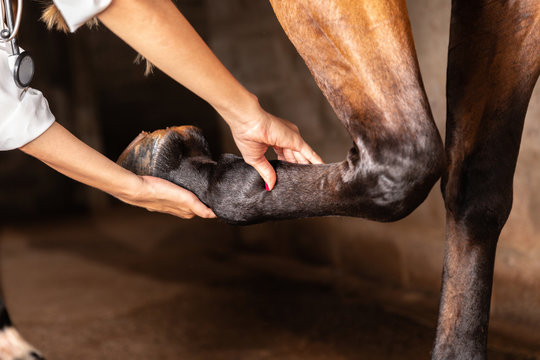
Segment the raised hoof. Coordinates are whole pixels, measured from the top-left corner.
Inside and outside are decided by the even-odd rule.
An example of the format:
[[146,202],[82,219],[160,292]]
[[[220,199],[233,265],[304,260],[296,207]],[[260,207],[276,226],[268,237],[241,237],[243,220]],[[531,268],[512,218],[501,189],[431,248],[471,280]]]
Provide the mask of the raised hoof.
[[44,357],[35,351],[31,351],[31,352],[22,357],[18,357],[13,360],[46,360]]
[[139,175],[144,175],[159,176],[161,170],[165,168],[175,168],[183,157],[194,157],[198,156],[211,157],[210,153],[208,149],[208,145],[199,128],[192,126],[178,126],[154,131],[151,133],[143,132],[136,137],[121,154],[117,161],[119,165]]
[[45,360],[45,358],[21,337],[17,330],[12,327],[6,327],[0,331],[0,360]]

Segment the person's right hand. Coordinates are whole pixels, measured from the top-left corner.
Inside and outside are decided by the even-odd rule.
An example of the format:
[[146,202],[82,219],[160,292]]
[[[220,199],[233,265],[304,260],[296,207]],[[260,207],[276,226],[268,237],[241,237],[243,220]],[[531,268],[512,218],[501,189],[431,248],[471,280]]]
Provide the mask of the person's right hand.
[[188,219],[196,215],[206,218],[213,218],[217,216],[207,207],[191,192],[163,179],[149,176],[139,176],[121,167],[79,140],[59,124],[55,122],[42,135],[20,148],[24,152],[39,159],[49,166],[73,179],[108,193],[124,202],[150,210],[162,212]]
[[122,201],[136,206],[143,207],[150,211],[154,211],[166,213],[186,219],[192,219],[195,215],[205,218],[215,218],[216,216],[211,209],[206,206],[191,192],[168,181],[156,177],[146,176],[137,176],[138,181],[130,195],[115,196]]

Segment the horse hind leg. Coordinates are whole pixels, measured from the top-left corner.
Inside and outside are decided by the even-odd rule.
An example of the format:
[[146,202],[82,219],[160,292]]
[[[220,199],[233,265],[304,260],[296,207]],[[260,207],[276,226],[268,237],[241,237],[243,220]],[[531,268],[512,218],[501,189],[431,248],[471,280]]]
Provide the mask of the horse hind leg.
[[[214,161],[205,156],[199,157],[163,158],[154,163],[158,171],[154,175],[166,178],[192,191],[221,218],[228,222],[244,224],[275,219],[330,215],[356,216],[383,221],[397,220],[407,215],[423,201],[443,171],[444,153],[442,142],[434,123],[421,80],[404,0],[328,1],[273,1],[272,5],[279,20],[343,124],[351,135],[353,147],[343,162],[324,165],[299,165],[277,161],[272,163],[276,170],[278,182],[272,192],[266,192],[263,182],[255,171],[239,157],[225,155]],[[170,148],[179,146],[170,141]]]
[[0,298],[0,360],[44,360],[44,359],[37,350],[27,343],[13,326],[10,319],[3,301]]
[[448,113],[446,139],[447,155],[449,164],[447,173],[443,176],[442,189],[447,209],[447,236],[444,263],[442,292],[437,333],[432,359],[486,359],[488,325],[494,261],[498,238],[511,210],[513,177],[519,149],[523,124],[529,100],[540,71],[540,2],[525,0],[512,2],[453,0],[448,62],[447,99]]

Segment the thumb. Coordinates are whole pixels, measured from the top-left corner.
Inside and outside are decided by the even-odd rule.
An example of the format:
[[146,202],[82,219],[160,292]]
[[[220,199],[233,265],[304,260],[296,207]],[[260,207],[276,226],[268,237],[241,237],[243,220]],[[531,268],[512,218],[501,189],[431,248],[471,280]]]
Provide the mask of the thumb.
[[273,189],[276,182],[276,174],[274,169],[267,159],[263,156],[257,161],[251,164],[263,179],[267,187],[267,192]]

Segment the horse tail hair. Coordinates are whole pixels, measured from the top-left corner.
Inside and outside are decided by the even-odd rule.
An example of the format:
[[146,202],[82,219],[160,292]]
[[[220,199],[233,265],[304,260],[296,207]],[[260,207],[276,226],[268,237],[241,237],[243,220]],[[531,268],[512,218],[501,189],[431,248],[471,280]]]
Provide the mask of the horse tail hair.
[[[52,0],[43,0],[44,8],[40,20],[45,23],[48,30],[52,30],[54,29],[65,33],[69,33],[69,28],[64,18]],[[138,64],[144,61],[146,62],[145,71],[144,73],[146,77],[153,72],[154,66],[140,54],[138,54],[134,62]],[[90,29],[98,25],[98,20],[95,16],[94,18],[90,19],[86,24]]]

